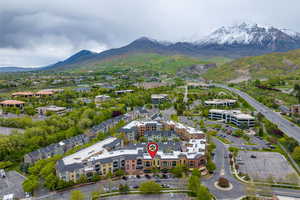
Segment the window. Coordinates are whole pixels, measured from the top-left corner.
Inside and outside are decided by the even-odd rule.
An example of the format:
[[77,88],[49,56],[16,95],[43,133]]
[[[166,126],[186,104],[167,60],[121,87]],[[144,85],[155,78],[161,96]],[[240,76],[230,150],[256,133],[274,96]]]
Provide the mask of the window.
[[142,160],[140,159],[137,160],[137,165],[142,165]]
[[172,165],[173,167],[176,166],[176,161],[172,161]]
[[168,167],[168,162],[164,161],[162,162],[162,166],[166,167],[167,165]]

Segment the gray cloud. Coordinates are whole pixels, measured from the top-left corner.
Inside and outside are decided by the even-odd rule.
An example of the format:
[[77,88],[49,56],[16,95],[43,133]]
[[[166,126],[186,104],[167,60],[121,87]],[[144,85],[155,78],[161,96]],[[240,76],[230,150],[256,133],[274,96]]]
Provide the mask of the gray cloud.
[[0,66],[37,66],[50,64],[63,59],[82,49],[88,49],[99,52],[109,48],[122,46],[139,37],[146,36],[161,40],[177,41],[184,40],[193,41],[221,26],[247,21],[263,24],[268,24],[300,31],[299,12],[300,2],[296,0],[283,1],[279,0],[209,0],[112,0],[108,1],[102,0],[53,0],[49,1],[33,0],[20,1],[16,0],[0,1]]

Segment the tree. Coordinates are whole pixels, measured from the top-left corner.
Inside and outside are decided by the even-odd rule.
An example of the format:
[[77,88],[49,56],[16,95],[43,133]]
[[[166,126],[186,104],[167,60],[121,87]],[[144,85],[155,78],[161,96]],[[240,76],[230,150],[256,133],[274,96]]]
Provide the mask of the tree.
[[38,177],[34,176],[29,176],[31,177],[27,177],[29,178],[25,180],[22,185],[25,192],[35,193],[34,192],[34,190],[38,188],[39,184],[39,182]]
[[210,158],[207,162],[207,163],[206,167],[209,172],[209,173],[213,173],[213,172],[216,168],[215,162],[214,164],[213,162]]
[[204,186],[201,184],[198,189],[197,194],[197,195],[196,199],[199,200],[210,200],[212,199],[212,195],[210,194],[208,189]]
[[125,185],[121,184],[119,186],[119,192],[123,194],[127,194],[129,191],[129,187],[126,183]]
[[263,137],[264,133],[263,128],[261,126],[259,129],[258,135],[261,137]]
[[194,175],[190,176],[189,180],[188,181],[188,188],[191,192],[192,197],[193,196],[196,196],[198,192],[198,190],[200,186],[200,180],[198,176],[192,176]]
[[146,194],[156,194],[160,193],[162,189],[160,185],[157,183],[153,181],[147,181],[145,182],[144,182],[140,184],[140,188],[139,189],[141,193]]
[[125,174],[124,170],[120,169],[118,169],[114,174],[119,177],[122,176],[126,175]]
[[71,193],[71,195],[70,200],[84,200],[85,198],[84,194],[80,191],[78,190],[73,190]]
[[201,176],[201,172],[198,170],[200,169],[194,168],[192,172],[192,176],[195,176],[200,178]]
[[296,146],[298,147],[295,147],[293,151],[292,156],[294,160],[299,162],[300,160],[300,146]]
[[184,171],[184,170],[183,166],[177,165],[179,166],[177,166],[172,169],[171,168],[171,173],[173,173],[175,177],[180,178],[181,178]]

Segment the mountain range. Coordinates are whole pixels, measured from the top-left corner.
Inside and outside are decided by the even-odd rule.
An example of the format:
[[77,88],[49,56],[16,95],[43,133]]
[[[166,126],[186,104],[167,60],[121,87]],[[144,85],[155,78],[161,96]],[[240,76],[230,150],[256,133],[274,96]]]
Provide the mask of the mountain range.
[[255,56],[275,52],[284,52],[295,49],[300,48],[300,33],[295,32],[288,29],[281,29],[270,26],[263,26],[256,24],[251,24],[244,23],[226,27],[222,27],[201,39],[194,42],[177,42],[173,43],[169,42],[163,42],[145,37],[140,38],[123,47],[111,49],[98,53],[92,52],[87,50],[83,50],[75,54],[63,61],[58,62],[52,65],[45,67],[37,68],[40,70],[71,70],[79,66],[89,66],[107,59],[112,59],[115,57],[138,53],[153,53],[169,55],[177,55],[177,54],[199,58],[216,57],[238,58],[248,56]]

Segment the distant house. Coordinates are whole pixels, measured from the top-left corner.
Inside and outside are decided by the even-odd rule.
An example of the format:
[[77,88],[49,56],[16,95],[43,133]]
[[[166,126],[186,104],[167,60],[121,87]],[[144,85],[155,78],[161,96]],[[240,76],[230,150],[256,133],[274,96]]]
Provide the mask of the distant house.
[[166,94],[152,94],[151,96],[151,100],[153,104],[160,104],[166,101],[167,101],[168,97],[168,95]]
[[103,102],[108,100],[112,98],[111,97],[106,95],[99,95],[95,97],[95,102],[98,103],[96,102],[100,103],[98,102]]
[[86,104],[92,103],[92,100],[88,98],[81,98],[78,100]]
[[135,91],[133,90],[118,90],[120,91],[115,91],[115,94],[120,95],[118,94],[132,93]]
[[300,104],[296,104],[298,105],[292,105],[291,108],[291,113],[294,115],[300,115]]
[[24,98],[36,96],[35,95],[33,92],[14,92],[16,93],[12,93],[12,97],[24,97]]
[[79,88],[75,88],[74,91],[82,93],[86,92],[90,92],[91,90],[91,88],[87,87],[81,87]]
[[62,114],[62,113],[66,112],[66,107],[60,107],[52,105],[51,106],[39,107],[37,108],[37,112],[41,115],[45,115],[49,112],[58,114]]
[[23,108],[25,104],[25,102],[16,100],[4,100],[6,101],[1,101],[0,104],[2,107],[12,107]]
[[285,115],[290,113],[290,110],[287,106],[281,105],[280,104],[279,109],[281,113],[281,114]]
[[35,93],[37,94],[34,96],[41,97],[46,97],[44,96],[48,97],[46,96],[51,96],[55,93],[52,91],[40,91]]

